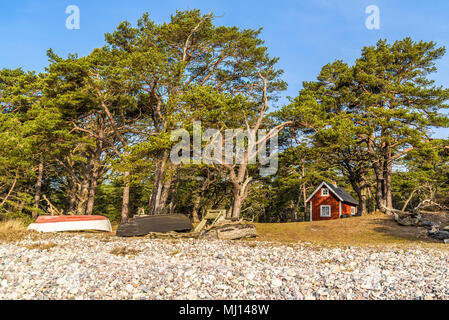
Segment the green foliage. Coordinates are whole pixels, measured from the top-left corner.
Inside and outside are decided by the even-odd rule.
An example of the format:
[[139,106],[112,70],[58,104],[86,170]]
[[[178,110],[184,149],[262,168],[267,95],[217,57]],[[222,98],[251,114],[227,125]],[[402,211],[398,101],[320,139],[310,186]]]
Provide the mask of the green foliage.
[[[441,112],[449,97],[449,90],[435,85],[429,75],[437,71],[435,62],[446,53],[433,42],[415,42],[408,38],[391,43],[381,39],[375,46],[365,47],[352,66],[338,60],[324,66],[315,81],[305,82],[299,94],[280,110],[268,115],[266,107],[273,105],[287,85],[282,79],[283,71],[277,68],[278,58],[270,56],[258,30],[216,25],[214,14],[204,14],[197,10],[177,11],[166,23],[155,23],[146,12],[135,25],[123,21],[113,32],[106,34],[106,44],[83,58],[73,54],[63,59],[50,49],[47,53],[50,63],[44,74],[6,69],[0,71],[0,214],[29,220],[32,213],[47,213],[54,207],[65,213],[87,214],[88,201],[94,199],[94,213],[105,215],[114,221],[120,221],[124,190],[130,186],[130,213],[136,213],[141,208],[148,208],[156,193],[165,194],[164,209],[185,214],[202,213],[209,209],[229,209],[236,192],[229,168],[217,165],[173,165],[167,157],[175,142],[169,140],[171,131],[182,128],[192,132],[193,121],[201,121],[203,126],[223,131],[230,128],[271,128],[287,121],[291,126],[280,134],[279,172],[273,177],[259,177],[258,165],[232,167],[251,184],[241,211],[243,217],[256,221],[283,221],[306,217],[305,200],[321,181],[336,182],[368,204],[380,188],[383,197],[392,192],[394,206],[412,206],[429,197],[449,206],[449,186],[448,141],[429,139],[432,128],[449,126],[449,117]],[[43,179],[39,179],[39,171],[43,167]]]

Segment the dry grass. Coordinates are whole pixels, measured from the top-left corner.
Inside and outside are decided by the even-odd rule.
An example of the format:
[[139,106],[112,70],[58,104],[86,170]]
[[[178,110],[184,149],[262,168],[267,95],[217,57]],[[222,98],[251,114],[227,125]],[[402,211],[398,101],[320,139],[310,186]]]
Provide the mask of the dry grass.
[[30,245],[26,245],[25,247],[30,250],[36,250],[34,249],[41,250],[48,250],[52,248],[57,247],[57,244],[53,243],[49,242],[51,243],[34,243]]
[[117,247],[111,250],[110,253],[114,255],[123,256],[134,256],[143,251],[141,250],[139,250],[125,247],[125,246],[121,247]]
[[356,246],[383,246],[387,245],[414,246],[419,245],[427,247],[449,248],[444,244],[430,239],[425,228],[399,226],[391,217],[380,213],[376,213],[360,217],[327,221],[305,222],[299,223],[255,224],[259,235],[258,240],[267,241],[294,242],[307,242],[320,245],[331,246],[343,246],[347,245]]
[[26,236],[30,233],[29,232],[26,225],[23,221],[19,220],[8,220],[0,222],[0,242],[16,242],[20,241]]
[[169,256],[174,256],[182,252],[178,250],[175,250],[171,252],[170,251]]

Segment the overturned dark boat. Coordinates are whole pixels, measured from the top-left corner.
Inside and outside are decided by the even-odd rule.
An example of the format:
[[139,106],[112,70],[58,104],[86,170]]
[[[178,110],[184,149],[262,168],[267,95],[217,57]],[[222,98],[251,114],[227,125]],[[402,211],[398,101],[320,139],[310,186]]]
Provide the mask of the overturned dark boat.
[[193,226],[188,217],[183,215],[178,214],[176,215],[165,215],[143,216],[139,216],[131,219],[126,223],[121,223],[117,230],[116,235],[122,237],[127,237],[144,236],[150,233],[165,233],[173,231],[178,232],[188,232],[192,230]]

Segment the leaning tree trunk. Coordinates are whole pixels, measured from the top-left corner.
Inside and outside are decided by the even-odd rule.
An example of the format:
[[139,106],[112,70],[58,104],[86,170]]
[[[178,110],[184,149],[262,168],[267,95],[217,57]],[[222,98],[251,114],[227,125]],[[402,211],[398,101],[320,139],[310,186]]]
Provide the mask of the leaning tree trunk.
[[405,202],[403,206],[401,211],[405,211],[408,205],[412,199],[414,195],[418,190],[418,188],[414,188]]
[[39,202],[40,204],[42,186],[44,167],[44,163],[40,162],[38,169],[38,173],[37,180],[35,188],[34,207],[36,210],[32,212],[32,217],[33,219],[37,218],[38,214]]

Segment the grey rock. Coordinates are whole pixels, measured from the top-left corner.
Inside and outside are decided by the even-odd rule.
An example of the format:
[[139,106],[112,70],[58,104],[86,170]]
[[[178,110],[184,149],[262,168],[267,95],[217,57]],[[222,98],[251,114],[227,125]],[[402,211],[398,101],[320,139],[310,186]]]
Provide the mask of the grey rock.
[[442,240],[449,239],[449,231],[438,231],[434,233],[429,233],[429,236],[433,238],[434,239],[438,240]]

